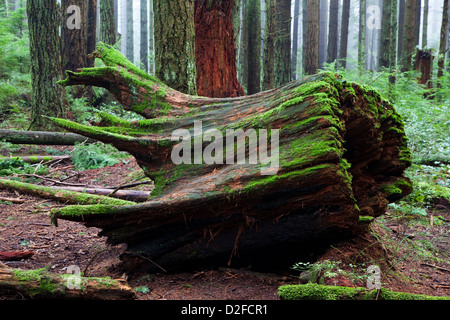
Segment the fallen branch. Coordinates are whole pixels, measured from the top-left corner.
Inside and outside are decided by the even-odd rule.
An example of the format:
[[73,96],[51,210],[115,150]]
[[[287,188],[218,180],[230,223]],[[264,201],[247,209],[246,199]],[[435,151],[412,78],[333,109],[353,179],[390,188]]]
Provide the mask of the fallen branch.
[[73,275],[62,275],[49,272],[45,269],[31,270],[11,269],[0,263],[0,296],[7,298],[46,299],[80,299],[103,300],[130,300],[135,298],[135,294],[131,287],[123,280],[116,280],[108,278],[80,277]]
[[0,201],[10,202],[15,203],[23,203],[27,200],[22,199],[10,198],[4,197],[0,197]]
[[37,163],[44,162],[62,160],[69,159],[72,157],[67,155],[66,155],[64,156],[30,156],[10,157],[0,157],[0,161],[16,160],[21,160],[25,162],[34,164]]
[[77,134],[61,132],[28,131],[16,130],[0,130],[0,140],[16,144],[25,144],[48,145],[74,145],[75,143],[88,142],[93,143],[96,141]]
[[[7,189],[11,189],[30,194],[46,198],[49,198],[66,203],[77,204],[107,204],[115,206],[129,205],[136,204],[134,202],[108,197],[101,195],[84,193],[72,190],[67,190],[62,188],[41,186],[22,182],[0,179],[0,188]],[[83,187],[78,189],[79,190],[84,191]],[[111,193],[111,190],[107,191]]]

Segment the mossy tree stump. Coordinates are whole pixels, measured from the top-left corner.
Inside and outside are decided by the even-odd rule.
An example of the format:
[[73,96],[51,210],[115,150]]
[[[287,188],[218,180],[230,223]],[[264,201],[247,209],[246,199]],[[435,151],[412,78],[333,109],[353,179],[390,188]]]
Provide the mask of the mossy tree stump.
[[[360,216],[378,216],[384,213],[389,202],[397,200],[411,192],[411,182],[402,175],[411,162],[401,119],[391,104],[370,88],[343,81],[339,75],[326,73],[310,76],[279,88],[244,97],[219,99],[186,95],[170,88],[134,66],[119,53],[106,45],[100,43],[94,55],[105,63],[104,67],[82,69],[79,73],[69,72],[62,85],[93,85],[106,88],[125,108],[144,116],[146,120],[130,122],[102,113],[102,126],[85,126],[67,120],[51,118],[54,123],[75,133],[110,144],[133,155],[146,174],[155,182],[155,189],[149,202],[128,206],[70,206],[54,211],[51,218],[80,221],[89,226],[99,227],[111,243],[128,243],[128,251],[151,260],[150,266],[169,269],[209,262],[220,264],[239,262],[252,263],[258,260],[282,259],[322,242],[326,244],[355,234]],[[216,129],[225,134],[227,129],[279,130],[279,167],[275,174],[263,175],[264,163],[253,164],[223,163],[174,164],[170,154],[179,141],[172,141],[172,133],[178,129],[187,129],[192,135],[191,144],[195,146],[195,121],[201,122],[203,133],[210,129]],[[247,152],[256,151],[252,145],[246,144]],[[212,142],[203,142],[202,151]]]

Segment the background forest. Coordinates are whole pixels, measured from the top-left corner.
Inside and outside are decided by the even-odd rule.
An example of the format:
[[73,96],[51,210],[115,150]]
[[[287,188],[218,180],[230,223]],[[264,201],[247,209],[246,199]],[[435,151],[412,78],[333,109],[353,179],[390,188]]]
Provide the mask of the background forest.
[[[97,111],[105,111],[128,120],[142,119],[138,115],[126,111],[104,89],[95,87],[62,87],[56,82],[64,78],[64,72],[102,64],[89,55],[99,41],[113,45],[138,67],[155,76],[171,87],[187,94],[214,97],[227,97],[247,95],[267,90],[321,71],[333,71],[341,74],[344,79],[375,88],[384,98],[390,100],[402,116],[413,162],[406,174],[414,183],[414,191],[408,197],[390,206],[391,211],[399,216],[426,219],[435,199],[445,199],[447,208],[450,197],[450,44],[449,0],[216,0],[212,1],[160,0],[1,0],[0,5],[0,129],[55,130],[41,115],[62,117],[86,124],[98,122]],[[112,148],[96,145],[98,155],[104,152],[105,165],[113,163]],[[0,151],[3,156],[12,154],[18,147],[0,140]]]

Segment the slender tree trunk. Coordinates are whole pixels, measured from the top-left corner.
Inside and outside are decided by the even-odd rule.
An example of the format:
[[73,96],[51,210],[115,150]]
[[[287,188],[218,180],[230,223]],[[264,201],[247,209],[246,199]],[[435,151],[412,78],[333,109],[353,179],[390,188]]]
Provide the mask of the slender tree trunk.
[[319,67],[322,67],[323,65],[327,60],[327,46],[328,34],[327,36],[328,28],[328,1],[326,0],[320,0],[320,9],[319,24],[320,22],[319,31]]
[[319,66],[319,22],[320,0],[311,0],[307,2],[307,11],[306,34],[306,49],[304,59],[304,68],[305,74],[312,74],[316,73]]
[[424,10],[423,17],[422,36],[422,48],[426,48],[428,44],[428,25],[429,5],[429,0],[424,0]]
[[390,30],[391,26],[391,2],[393,1],[384,0],[382,8],[382,20],[381,39],[380,48],[379,63],[379,67],[389,68],[390,64],[389,62],[390,52],[390,41],[391,34]]
[[[97,26],[97,0],[88,0],[87,15],[87,31],[86,46],[88,55],[94,52],[96,48],[97,42],[96,34]],[[87,67],[93,67],[94,65],[95,59],[88,56],[87,61]]]
[[330,1],[329,18],[329,24],[328,41],[327,58],[327,62],[330,63],[334,62],[337,58],[338,48],[338,21],[339,5],[339,1]]
[[341,40],[339,50],[339,64],[342,68],[346,68],[347,62],[348,36],[350,12],[350,0],[344,0],[343,3],[342,19],[341,26]]
[[59,13],[56,0],[27,0],[27,13],[29,29],[30,45],[31,73],[31,83],[32,87],[31,102],[31,122],[29,128],[31,130],[53,130],[57,128],[41,116],[56,116],[66,118],[68,112],[64,96],[65,92],[57,83],[61,78],[62,74],[62,68],[60,52],[60,38],[58,33],[59,27]]
[[390,40],[389,45],[390,43],[389,50],[389,70],[390,68],[389,82],[391,86],[395,84],[396,79],[395,74],[397,54],[397,41],[396,37],[397,33],[397,24],[398,0],[391,0],[390,3]]
[[399,60],[399,64],[403,66],[402,56],[403,58],[403,42],[404,26],[405,8],[406,4],[406,0],[399,0],[398,16],[398,44],[397,55]]
[[154,20],[153,1],[155,0],[149,0],[149,52],[150,56],[149,63],[149,74],[154,75],[155,73],[155,55],[154,34]]
[[239,73],[238,79],[246,93],[248,90],[248,63],[247,40],[248,36],[247,27],[247,0],[241,0],[241,17],[240,21],[241,25],[240,38],[238,65]]
[[253,94],[259,92],[261,88],[260,85],[260,74],[261,66],[260,62],[261,46],[261,26],[260,19],[261,15],[260,0],[247,0],[247,21],[248,43],[247,47],[248,55],[248,81],[247,94]]
[[266,0],[266,8],[264,41],[263,56],[263,76],[262,89],[266,90],[274,88],[274,50],[275,28],[276,0]]
[[189,94],[197,94],[196,74],[195,41],[194,8],[194,3],[190,1],[180,0],[153,0],[154,10],[154,28],[155,50],[155,75],[167,85],[181,92]]
[[359,24],[358,47],[358,63],[360,75],[365,70],[366,60],[366,0],[362,0],[360,1]]
[[141,0],[140,7],[141,11],[140,20],[141,18],[140,33],[140,57],[141,63],[144,69],[148,73],[149,71],[149,66],[148,62],[149,50],[149,45],[148,41],[149,37],[148,24],[148,7],[147,9],[148,0]]
[[291,81],[291,22],[291,0],[276,0],[276,25],[275,48],[274,59],[275,81],[275,87],[280,86]]
[[438,61],[438,70],[437,74],[438,82],[438,87],[442,86],[441,85],[441,79],[442,75],[443,77],[446,46],[448,27],[448,16],[449,4],[449,0],[444,0],[443,7],[443,11],[441,28],[440,37],[439,56]]
[[[293,31],[292,52],[291,60],[291,65],[292,71],[291,69],[292,79],[294,80],[298,78],[297,75],[297,67],[298,45],[298,37],[300,6],[300,0],[295,0],[294,7]],[[267,5],[266,7],[266,20],[267,18]]]
[[[244,95],[244,91],[237,79],[236,60],[236,51],[233,24],[233,12],[234,0],[215,0],[211,1],[203,0],[197,0],[195,4],[194,14],[195,18],[195,51],[197,74],[197,94],[201,96],[214,97],[235,97]],[[258,84],[259,89],[259,68],[255,68],[252,72],[258,71],[258,74],[252,74],[251,80]],[[260,23],[256,23],[252,28],[252,32],[257,28],[260,30]],[[260,31],[259,37],[258,48],[260,48]],[[250,46],[248,56],[252,54]],[[255,32],[255,37],[259,35]],[[260,49],[255,49],[258,53]],[[253,64],[253,57],[251,61]]]
[[416,21],[417,15],[417,10],[420,10],[420,6],[417,6],[417,0],[411,0],[406,2],[405,12],[404,19],[404,31],[402,43],[402,71],[409,71],[412,66],[412,57],[414,53],[417,44],[416,40],[416,23],[420,23]]
[[116,18],[117,12],[115,9],[114,0],[100,0],[100,21],[101,19],[100,28],[100,41],[101,41],[107,44],[114,45],[116,42]]
[[126,35],[126,39],[124,39],[126,42],[126,55],[127,59],[134,63],[134,35],[133,14],[133,0],[126,0],[126,27],[127,31]]

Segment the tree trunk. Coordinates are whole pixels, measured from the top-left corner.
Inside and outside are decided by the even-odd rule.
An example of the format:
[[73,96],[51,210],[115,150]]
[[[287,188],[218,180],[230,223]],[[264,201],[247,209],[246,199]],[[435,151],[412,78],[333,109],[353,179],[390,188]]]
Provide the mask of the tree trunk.
[[32,270],[12,269],[0,263],[0,295],[4,298],[34,299],[97,300],[129,300],[135,298],[135,292],[122,280],[116,280],[105,278],[76,277],[75,275],[68,276],[50,272],[44,269]]
[[[235,97],[244,95],[244,91],[237,79],[236,60],[236,51],[232,15],[233,11],[234,1],[224,0],[214,0],[212,1],[200,0],[195,2],[194,16],[195,18],[195,54],[197,77],[197,94],[201,96],[210,97]],[[253,73],[252,77],[256,78],[259,85],[259,76]],[[251,48],[247,48],[249,56]],[[259,25],[252,27],[257,28]]]
[[358,62],[359,72],[362,76],[362,74],[366,67],[366,0],[362,0],[360,1],[359,24],[358,47]]
[[[95,59],[89,56],[91,53],[95,51],[97,42],[97,0],[89,0],[87,8],[87,30],[86,47],[88,56],[87,58],[87,67],[94,67]],[[92,96],[92,90],[91,93]]]
[[[294,80],[298,79],[297,68],[298,45],[298,34],[299,24],[300,4],[300,0],[295,0],[294,7],[293,28],[293,33],[292,50],[291,65],[292,71],[291,69],[292,79]],[[266,20],[267,18],[267,14],[268,10],[267,9],[267,3],[266,6]]]
[[126,0],[126,31],[127,29],[126,35],[126,39],[123,39],[123,41],[126,41],[126,55],[127,59],[134,63],[134,21],[133,14],[134,10],[133,1],[135,0]]
[[410,71],[412,66],[412,57],[414,53],[416,45],[416,26],[417,10],[420,10],[420,5],[418,8],[416,0],[411,0],[406,2],[405,12],[403,26],[404,24],[404,32],[402,41],[402,59],[401,66],[402,64],[401,72]]
[[308,75],[315,74],[319,67],[319,26],[320,4],[320,0],[312,0],[307,2],[307,9],[306,36],[305,41],[306,45],[306,49],[304,57],[304,73]]
[[265,30],[264,37],[263,60],[263,74],[262,89],[265,90],[273,89],[275,87],[274,82],[274,52],[275,48],[274,45],[276,28],[275,24],[276,8],[276,0],[266,0]]
[[337,60],[338,40],[338,21],[339,5],[339,1],[330,1],[329,18],[329,28],[328,37],[327,60],[328,63],[332,63]]
[[26,144],[49,145],[74,145],[75,143],[86,142],[93,142],[96,140],[88,139],[81,135],[71,133],[59,132],[31,131],[12,130],[4,129],[0,131],[0,140],[16,144]]
[[276,27],[274,59],[274,74],[275,78],[274,83],[276,87],[283,85],[291,81],[291,30],[291,0],[277,0],[276,3],[276,20],[275,18]]
[[187,94],[197,94],[197,87],[196,80],[197,76],[196,69],[195,44],[194,5],[193,1],[178,0],[153,0],[154,10],[154,28],[155,50],[155,75],[170,87]]
[[[54,118],[55,123],[71,131],[112,144],[118,149],[129,152],[155,184],[151,199],[146,203],[129,206],[86,206],[66,207],[52,212],[52,219],[80,220],[87,225],[99,227],[110,243],[128,243],[128,252],[136,252],[164,268],[184,268],[201,263],[255,263],[262,258],[266,263],[268,255],[277,262],[285,259],[300,248],[312,249],[311,243],[329,243],[340,238],[354,235],[360,215],[378,216],[384,213],[389,202],[397,200],[411,192],[411,184],[402,174],[411,163],[401,120],[391,104],[371,89],[346,82],[333,73],[323,73],[274,89],[249,96],[223,99],[198,97],[182,94],[143,72],[106,45],[99,45],[96,56],[104,61],[106,67],[84,70],[80,73],[70,73],[61,85],[94,84],[108,88],[124,107],[154,119],[132,122],[102,114],[109,127],[92,127]],[[250,138],[245,146],[233,138],[236,129],[246,129],[242,133]],[[224,134],[228,140],[226,148],[220,148]],[[270,148],[267,143],[266,129],[270,129]],[[255,141],[258,132],[259,147]],[[213,135],[216,141],[208,143]]]
[[390,31],[391,25],[391,1],[384,0],[382,8],[382,15],[381,38],[380,48],[379,63],[379,68],[389,68],[390,43],[391,29]]
[[398,0],[390,0],[390,32],[389,55],[389,67],[390,73],[389,78],[389,82],[391,86],[395,84],[396,80],[395,71],[396,73],[397,47],[397,29],[398,24],[397,20],[398,4]]
[[428,25],[429,5],[429,0],[424,0],[423,22],[422,29],[422,48],[426,48],[428,44]]
[[402,46],[403,44],[404,24],[406,0],[399,0],[398,27],[398,46],[397,53],[400,65],[403,65],[403,61],[401,61],[403,56],[403,50]]
[[339,51],[339,58],[338,62],[339,66],[345,69],[347,65],[347,56],[349,27],[350,11],[350,0],[343,0],[342,22],[341,23],[341,33]]
[[147,9],[148,0],[141,0],[140,7],[141,14],[140,19],[141,23],[140,28],[140,61],[144,70],[149,74],[149,62],[148,64],[149,58],[149,46],[148,42],[149,38],[148,23],[148,7]]
[[438,81],[437,83],[439,88],[441,85],[442,80],[441,77],[443,76],[444,68],[445,55],[446,51],[448,26],[448,16],[449,4],[449,0],[444,0],[443,7],[443,11],[441,27],[440,38],[439,54],[438,63],[438,69],[437,76]]
[[327,44],[328,36],[327,38],[328,24],[329,26],[328,19],[328,0],[320,0],[320,5],[319,24],[320,22],[319,31],[319,67],[322,68],[324,64],[327,60]]
[[248,78],[247,85],[247,94],[253,94],[259,92],[261,89],[260,83],[261,57],[261,15],[260,0],[247,0],[247,38],[248,42],[247,46],[248,62],[248,67],[247,74]]
[[433,61],[434,59],[433,54],[431,50],[423,50],[417,49],[416,56],[415,66],[415,70],[420,71],[420,76],[418,80],[418,83],[429,89],[432,88],[432,80],[431,82],[432,72]]
[[114,45],[116,42],[116,20],[117,11],[115,11],[114,0],[100,0],[100,21],[101,19],[100,28],[100,41],[107,44]]
[[36,0],[31,0],[27,2],[27,13],[29,29],[30,45],[31,73],[31,85],[32,89],[31,98],[31,122],[29,128],[31,130],[48,130],[57,128],[41,116],[43,115],[61,117],[66,118],[68,112],[65,97],[65,91],[56,84],[62,73],[62,69],[60,51],[60,39],[58,33],[58,8],[55,0],[48,1]]

